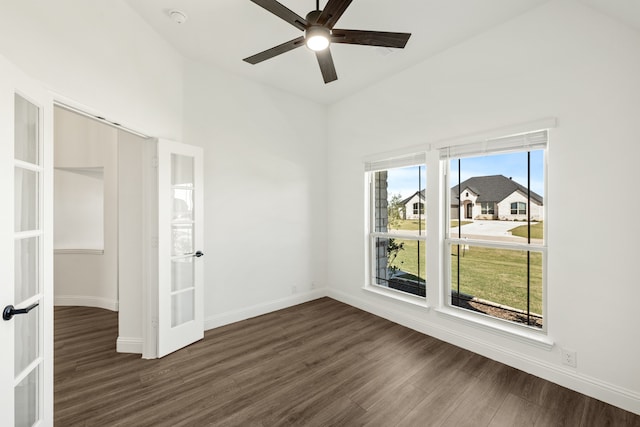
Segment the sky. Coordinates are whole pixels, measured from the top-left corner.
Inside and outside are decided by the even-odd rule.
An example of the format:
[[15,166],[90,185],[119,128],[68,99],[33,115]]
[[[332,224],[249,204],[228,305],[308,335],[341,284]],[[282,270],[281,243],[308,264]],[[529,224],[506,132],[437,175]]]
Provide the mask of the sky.
[[[475,176],[502,175],[508,178],[510,177],[517,182],[526,187],[527,183],[527,152],[517,152],[515,153],[499,154],[461,159],[461,181]],[[425,167],[412,166],[408,167],[392,169],[388,171],[388,196],[399,194],[404,198],[408,197],[417,191],[426,187],[426,178]],[[543,150],[531,151],[531,190],[544,197],[544,154]],[[457,159],[451,161],[450,172],[450,188],[458,183],[458,170]]]

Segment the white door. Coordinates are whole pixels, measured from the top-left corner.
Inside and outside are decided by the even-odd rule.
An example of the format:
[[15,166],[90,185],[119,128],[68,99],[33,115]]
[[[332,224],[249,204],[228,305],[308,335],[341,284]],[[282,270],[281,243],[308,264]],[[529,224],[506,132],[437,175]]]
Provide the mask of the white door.
[[53,101],[47,92],[25,76],[9,62],[0,56],[0,193],[3,197],[0,213],[0,307],[4,313],[0,322],[0,338],[3,348],[0,352],[0,413],[2,426],[53,426],[53,375],[52,228],[52,109]]
[[158,243],[158,302],[158,358],[203,338],[204,334],[203,309],[203,202],[203,169],[201,148],[169,141],[158,140],[158,224],[159,228]]

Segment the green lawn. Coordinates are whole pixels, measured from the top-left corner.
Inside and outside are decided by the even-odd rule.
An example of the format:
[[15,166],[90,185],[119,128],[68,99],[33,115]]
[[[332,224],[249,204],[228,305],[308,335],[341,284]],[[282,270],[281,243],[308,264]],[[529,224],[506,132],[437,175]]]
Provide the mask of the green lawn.
[[[426,272],[425,241],[394,239],[397,243],[404,243],[404,250],[399,251],[398,255],[392,265],[398,267],[398,269],[418,277],[424,281],[426,277]],[[418,258],[418,249],[420,249],[420,255]]]
[[396,220],[395,227],[389,227],[393,230],[410,230],[412,231],[420,229],[424,231],[426,228],[425,221],[423,218],[421,226],[420,221],[416,220]]
[[[543,222],[539,222],[531,225],[531,239],[543,239]],[[528,225],[521,225],[509,230],[513,234],[511,235],[527,238]]]
[[[457,278],[458,258],[460,262],[460,292],[466,294],[496,303],[523,310],[527,310],[527,251],[498,249],[472,246],[466,251],[461,244],[460,248],[461,252],[459,258],[456,256],[458,245],[452,245],[451,256],[452,266],[451,285],[453,290],[457,290],[458,283]],[[542,254],[538,252],[530,252],[530,265],[531,269],[530,282],[530,310],[535,313],[542,314]]]
[[[471,246],[465,251],[461,245],[460,262],[460,292],[492,302],[526,311],[527,307],[527,251],[499,249]],[[394,239],[398,243],[404,243],[404,249],[400,251],[392,264],[407,274],[407,278],[424,281],[426,277],[426,256],[425,241]],[[542,254],[538,252],[530,252],[530,312],[542,314]],[[452,291],[458,289],[457,271],[458,267],[457,246],[453,244],[451,254],[452,269],[451,282]],[[400,225],[400,230],[418,230],[418,220],[403,220]],[[532,238],[542,238],[543,223],[532,225]],[[523,229],[526,237],[527,225],[517,227],[512,230],[513,235],[521,235]],[[452,226],[456,226],[458,221],[452,221]],[[463,220],[463,225],[470,222]]]

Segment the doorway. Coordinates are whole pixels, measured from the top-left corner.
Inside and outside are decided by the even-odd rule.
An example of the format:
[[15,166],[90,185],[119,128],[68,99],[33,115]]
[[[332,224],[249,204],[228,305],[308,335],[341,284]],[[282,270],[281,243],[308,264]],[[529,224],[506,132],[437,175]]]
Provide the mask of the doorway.
[[143,270],[142,245],[143,154],[146,139],[64,107],[54,107],[54,305],[59,306],[93,307],[118,312],[118,335],[115,345],[118,352],[141,353],[143,340],[141,311]]

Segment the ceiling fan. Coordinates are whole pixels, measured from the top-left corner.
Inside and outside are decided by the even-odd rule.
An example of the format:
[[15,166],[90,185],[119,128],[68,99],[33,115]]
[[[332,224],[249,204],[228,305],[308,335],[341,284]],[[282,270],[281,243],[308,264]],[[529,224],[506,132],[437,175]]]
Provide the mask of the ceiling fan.
[[411,34],[405,33],[354,30],[334,29],[334,26],[353,0],[329,0],[323,10],[319,10],[319,0],[316,0],[316,10],[309,12],[304,19],[275,0],[250,0],[254,3],[262,7],[305,33],[304,35],[244,59],[247,63],[256,64],[304,45],[315,52],[325,84],[337,80],[337,75],[329,47],[331,43],[336,43],[366,45],[396,48],[404,48]]

